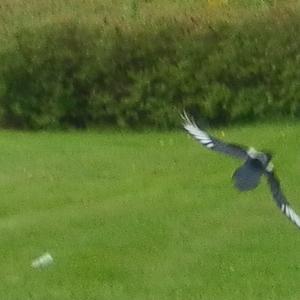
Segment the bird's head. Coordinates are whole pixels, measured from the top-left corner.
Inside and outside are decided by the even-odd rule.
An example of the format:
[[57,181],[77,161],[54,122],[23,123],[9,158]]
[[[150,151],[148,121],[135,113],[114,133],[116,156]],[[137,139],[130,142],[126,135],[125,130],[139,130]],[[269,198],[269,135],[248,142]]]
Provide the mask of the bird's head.
[[250,158],[258,160],[262,164],[263,168],[267,168],[270,163],[271,163],[271,158],[272,160],[273,154],[269,151],[257,151],[257,150],[253,148],[249,148],[249,150],[247,151]]

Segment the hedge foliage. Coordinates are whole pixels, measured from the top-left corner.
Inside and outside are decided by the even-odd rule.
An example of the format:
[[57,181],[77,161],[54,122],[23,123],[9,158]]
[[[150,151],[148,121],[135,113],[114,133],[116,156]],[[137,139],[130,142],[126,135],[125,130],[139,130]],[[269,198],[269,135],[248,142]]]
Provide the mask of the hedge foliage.
[[286,9],[274,9],[267,13],[234,22],[219,21],[212,24],[203,23],[200,18],[186,16],[186,20],[171,19],[145,23],[138,20],[134,26],[123,26],[117,23],[108,26],[105,19],[103,23],[87,22],[79,22],[68,18],[54,23],[48,22],[38,27],[19,28],[15,35],[15,43],[0,52],[0,121],[3,127],[38,129],[57,128],[125,127],[136,128],[144,127],[167,128],[176,128],[180,123],[179,113],[184,109],[199,116],[212,124],[224,124],[278,117],[300,117],[300,12]]

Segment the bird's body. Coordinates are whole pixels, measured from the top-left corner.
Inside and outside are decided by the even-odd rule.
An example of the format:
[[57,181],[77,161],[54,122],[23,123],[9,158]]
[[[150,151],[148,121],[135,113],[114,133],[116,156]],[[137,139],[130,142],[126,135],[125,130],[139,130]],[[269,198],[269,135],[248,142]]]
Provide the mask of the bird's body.
[[300,218],[290,206],[281,189],[279,180],[275,174],[273,164],[271,161],[272,156],[268,153],[258,151],[251,147],[248,150],[246,147],[239,145],[225,143],[211,136],[199,128],[194,121],[192,121],[184,112],[183,118],[184,122],[183,126],[194,138],[207,148],[236,158],[244,160],[244,164],[237,169],[233,174],[234,186],[241,191],[248,191],[254,189],[259,185],[261,177],[264,175],[267,179],[273,198],[276,204],[285,215],[296,225],[300,228]]
[[248,156],[244,164],[234,172],[233,177],[235,184],[236,188],[242,191],[246,191],[251,190],[257,187],[260,182],[261,176],[267,171],[273,171],[273,165],[271,161],[272,156],[268,153],[260,152],[251,147],[247,151]]
[[233,176],[235,187],[241,191],[246,191],[251,190],[257,187],[260,182],[261,176],[263,175],[264,169],[264,168],[261,162],[257,159],[248,158],[245,163],[234,172]]

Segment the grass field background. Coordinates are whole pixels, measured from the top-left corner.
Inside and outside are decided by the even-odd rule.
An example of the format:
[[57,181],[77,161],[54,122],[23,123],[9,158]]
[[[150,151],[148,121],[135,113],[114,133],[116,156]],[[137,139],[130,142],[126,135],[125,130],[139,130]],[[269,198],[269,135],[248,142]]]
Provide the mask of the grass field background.
[[[238,193],[232,186],[230,176],[239,162],[202,149],[198,144],[182,132],[164,133],[93,132],[81,133],[40,133],[0,132],[0,187],[1,191],[0,230],[0,299],[10,300],[133,299],[299,299],[300,261],[300,235],[296,227],[283,217],[272,201],[265,180],[258,189],[249,193]],[[264,149],[272,149],[275,153],[274,162],[288,198],[296,210],[300,211],[299,188],[300,157],[298,144],[300,125],[287,123],[226,129],[224,139],[252,145]],[[31,260],[48,250],[54,256],[54,264],[42,270],[31,269]],[[221,130],[215,129],[214,135],[221,137]]]
[[90,23],[103,24],[103,18],[108,26],[117,24],[125,28],[133,22],[133,26],[138,26],[138,23],[151,23],[161,19],[165,20],[172,19],[176,21],[190,22],[190,16],[197,17],[208,21],[209,23],[223,19],[227,22],[239,21],[241,17],[245,18],[250,15],[263,13],[263,11],[278,5],[292,6],[295,10],[299,5],[297,0],[192,0],[187,1],[173,0],[152,0],[148,1],[128,0],[84,0],[86,1],[74,0],[57,1],[49,0],[43,1],[33,0],[29,1],[19,0],[2,0],[0,6],[0,38],[3,42],[0,47],[0,50],[7,47],[14,38],[15,33],[24,27],[37,28],[46,23],[55,23],[71,19],[76,20],[80,23]]

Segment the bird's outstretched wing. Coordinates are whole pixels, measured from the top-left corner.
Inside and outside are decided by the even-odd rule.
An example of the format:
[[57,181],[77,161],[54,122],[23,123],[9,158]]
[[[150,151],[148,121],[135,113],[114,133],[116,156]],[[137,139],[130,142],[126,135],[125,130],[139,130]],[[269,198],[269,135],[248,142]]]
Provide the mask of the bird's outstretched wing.
[[273,171],[270,172],[265,172],[270,189],[274,200],[276,204],[282,212],[283,213],[299,228],[300,228],[300,217],[291,207],[289,203],[283,193],[281,189],[279,180]]
[[211,136],[204,131],[199,128],[194,121],[189,118],[185,112],[184,112],[182,116],[184,122],[183,125],[186,130],[197,140],[204,146],[209,149],[229,155],[238,158],[245,160],[249,157],[248,154],[247,150],[245,147],[238,145],[225,143]]

